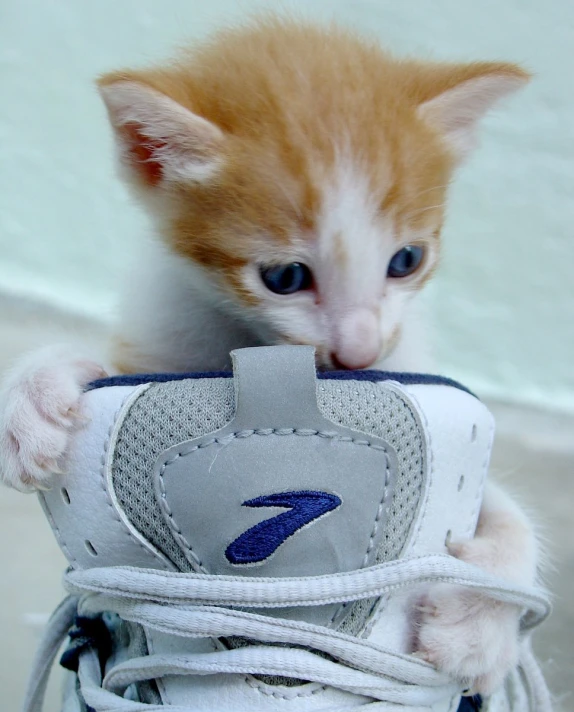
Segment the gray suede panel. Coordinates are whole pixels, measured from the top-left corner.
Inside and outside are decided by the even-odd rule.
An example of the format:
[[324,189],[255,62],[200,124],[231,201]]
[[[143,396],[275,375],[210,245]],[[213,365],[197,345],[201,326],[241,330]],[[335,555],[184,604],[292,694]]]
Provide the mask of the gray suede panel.
[[[397,472],[396,457],[391,447],[381,438],[336,424],[322,415],[317,405],[314,351],[306,346],[242,349],[233,353],[236,396],[236,411],[233,420],[214,434],[205,435],[167,449],[157,460],[154,470],[157,497],[165,520],[194,569],[216,574],[278,577],[319,575],[354,570],[374,563],[390,509]],[[246,507],[243,502],[283,492],[310,492],[337,497],[340,503],[336,509],[310,521],[289,536],[269,555],[257,562],[246,563],[230,560],[226,554],[227,547],[255,525],[268,520],[273,526],[278,515],[288,516],[284,507]]]
[[[300,427],[311,426],[318,430],[318,424],[333,432],[333,423],[381,438],[389,444],[397,459],[397,478],[387,517],[382,520],[376,534],[376,544],[367,557],[370,564],[398,558],[405,544],[416,513],[423,482],[424,462],[424,445],[420,427],[409,403],[392,388],[384,384],[354,381],[316,381],[310,371],[301,370],[291,361],[289,378],[282,381],[289,386],[283,393],[273,378],[261,389],[256,362],[244,369],[245,392],[257,395],[252,402],[242,400],[236,415],[235,392],[236,385],[232,379],[197,379],[152,385],[133,405],[120,430],[112,470],[113,483],[118,500],[135,527],[184,572],[198,567],[198,563],[181,544],[181,539],[162,513],[157,501],[152,480],[152,470],[161,453],[177,444],[220,430],[230,423],[237,414],[260,427],[277,426],[278,403],[282,403],[284,416],[290,407],[289,419]],[[339,626],[348,633],[357,633],[363,627],[374,601],[363,601],[351,605]],[[280,510],[239,508],[241,525],[226,538],[231,539],[248,525],[277,514]],[[281,462],[293,458],[288,452],[305,441],[305,437],[295,435],[281,436],[275,434],[267,437],[293,442],[293,447],[282,444]],[[273,477],[265,494],[284,490]],[[344,567],[343,559],[331,552],[331,567]],[[379,495],[374,491],[360,495],[372,503]],[[286,364],[275,362],[273,369],[285,372]],[[302,489],[311,488],[304,475],[299,483]],[[312,378],[316,396],[316,405],[310,397]],[[307,455],[312,458],[314,448],[304,445]],[[327,540],[338,533],[322,531]],[[328,516],[314,526],[322,527],[328,522]],[[349,471],[357,470],[357,460],[353,459],[353,467],[349,464]],[[249,359],[249,349],[241,352]],[[265,440],[265,436],[252,436],[259,440]],[[323,442],[318,446],[328,451]],[[262,570],[261,575],[274,575]],[[294,351],[289,347],[289,359]],[[251,492],[240,496],[254,496]],[[372,520],[372,514],[363,519]]]
[[[160,512],[152,486],[151,471],[157,458],[163,451],[177,443],[218,430],[232,420],[235,413],[234,385],[232,379],[191,379],[183,381],[152,385],[133,405],[120,430],[112,470],[113,483],[119,501],[134,526],[183,571],[191,570],[191,566]],[[401,396],[384,384],[366,382],[317,381],[317,402],[322,414],[331,421],[384,438],[393,448],[398,458],[398,477],[390,511],[376,555],[376,562],[391,560],[400,555],[415,514],[423,482],[424,451],[422,437],[416,418],[410,406]]]

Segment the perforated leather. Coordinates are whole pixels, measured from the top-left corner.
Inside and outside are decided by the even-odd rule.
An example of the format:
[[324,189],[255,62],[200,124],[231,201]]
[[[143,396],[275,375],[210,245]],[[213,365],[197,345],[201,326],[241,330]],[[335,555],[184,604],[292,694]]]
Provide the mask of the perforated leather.
[[109,477],[109,460],[113,453],[119,425],[133,403],[145,389],[146,385],[134,387],[119,387],[95,390],[84,395],[84,412],[89,424],[75,434],[66,462],[66,474],[61,476],[53,488],[38,495],[58,541],[71,566],[77,568],[120,565],[130,561],[131,565],[168,570],[174,568],[132,525],[114,500]]

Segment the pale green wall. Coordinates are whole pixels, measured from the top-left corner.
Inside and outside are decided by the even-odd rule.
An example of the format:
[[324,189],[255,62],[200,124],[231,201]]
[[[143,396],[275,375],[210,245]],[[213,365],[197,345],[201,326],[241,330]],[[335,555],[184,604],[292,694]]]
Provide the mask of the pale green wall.
[[486,121],[481,149],[462,172],[453,193],[445,237],[445,260],[430,296],[436,310],[442,370],[489,395],[574,411],[574,377],[571,363],[574,352],[574,180],[574,97],[571,74],[574,59],[574,4],[569,0],[329,0],[300,1],[287,3],[222,0],[92,0],[3,0],[0,10],[0,291],[18,292],[88,313],[111,315],[120,262],[128,258],[146,225],[112,175],[111,142],[103,111],[90,80],[101,71],[164,57],[175,46],[257,6],[297,8],[314,17],[334,18],[374,34],[398,52],[448,59],[508,59],[522,62],[537,74],[536,82]]

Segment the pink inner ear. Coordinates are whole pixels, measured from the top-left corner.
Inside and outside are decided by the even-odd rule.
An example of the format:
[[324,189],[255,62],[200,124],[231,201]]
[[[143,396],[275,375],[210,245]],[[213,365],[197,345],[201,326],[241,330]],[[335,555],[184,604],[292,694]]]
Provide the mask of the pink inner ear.
[[166,143],[157,139],[153,139],[141,132],[140,124],[132,123],[122,125],[121,130],[124,136],[129,153],[130,160],[147,184],[151,186],[157,185],[163,176],[163,170],[160,162],[155,158],[157,150],[166,146]]

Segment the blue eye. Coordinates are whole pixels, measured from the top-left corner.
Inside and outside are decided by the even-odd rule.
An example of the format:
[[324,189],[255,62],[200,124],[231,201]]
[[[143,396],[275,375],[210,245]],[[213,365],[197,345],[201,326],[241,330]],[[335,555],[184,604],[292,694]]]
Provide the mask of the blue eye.
[[416,271],[423,261],[424,253],[424,248],[416,245],[408,245],[400,250],[392,257],[388,267],[387,276],[395,278],[402,278],[410,275]]
[[260,270],[262,280],[267,288],[274,293],[284,295],[292,294],[299,291],[310,289],[313,283],[312,273],[306,265],[296,262],[285,265],[279,265],[271,267],[262,267]]

